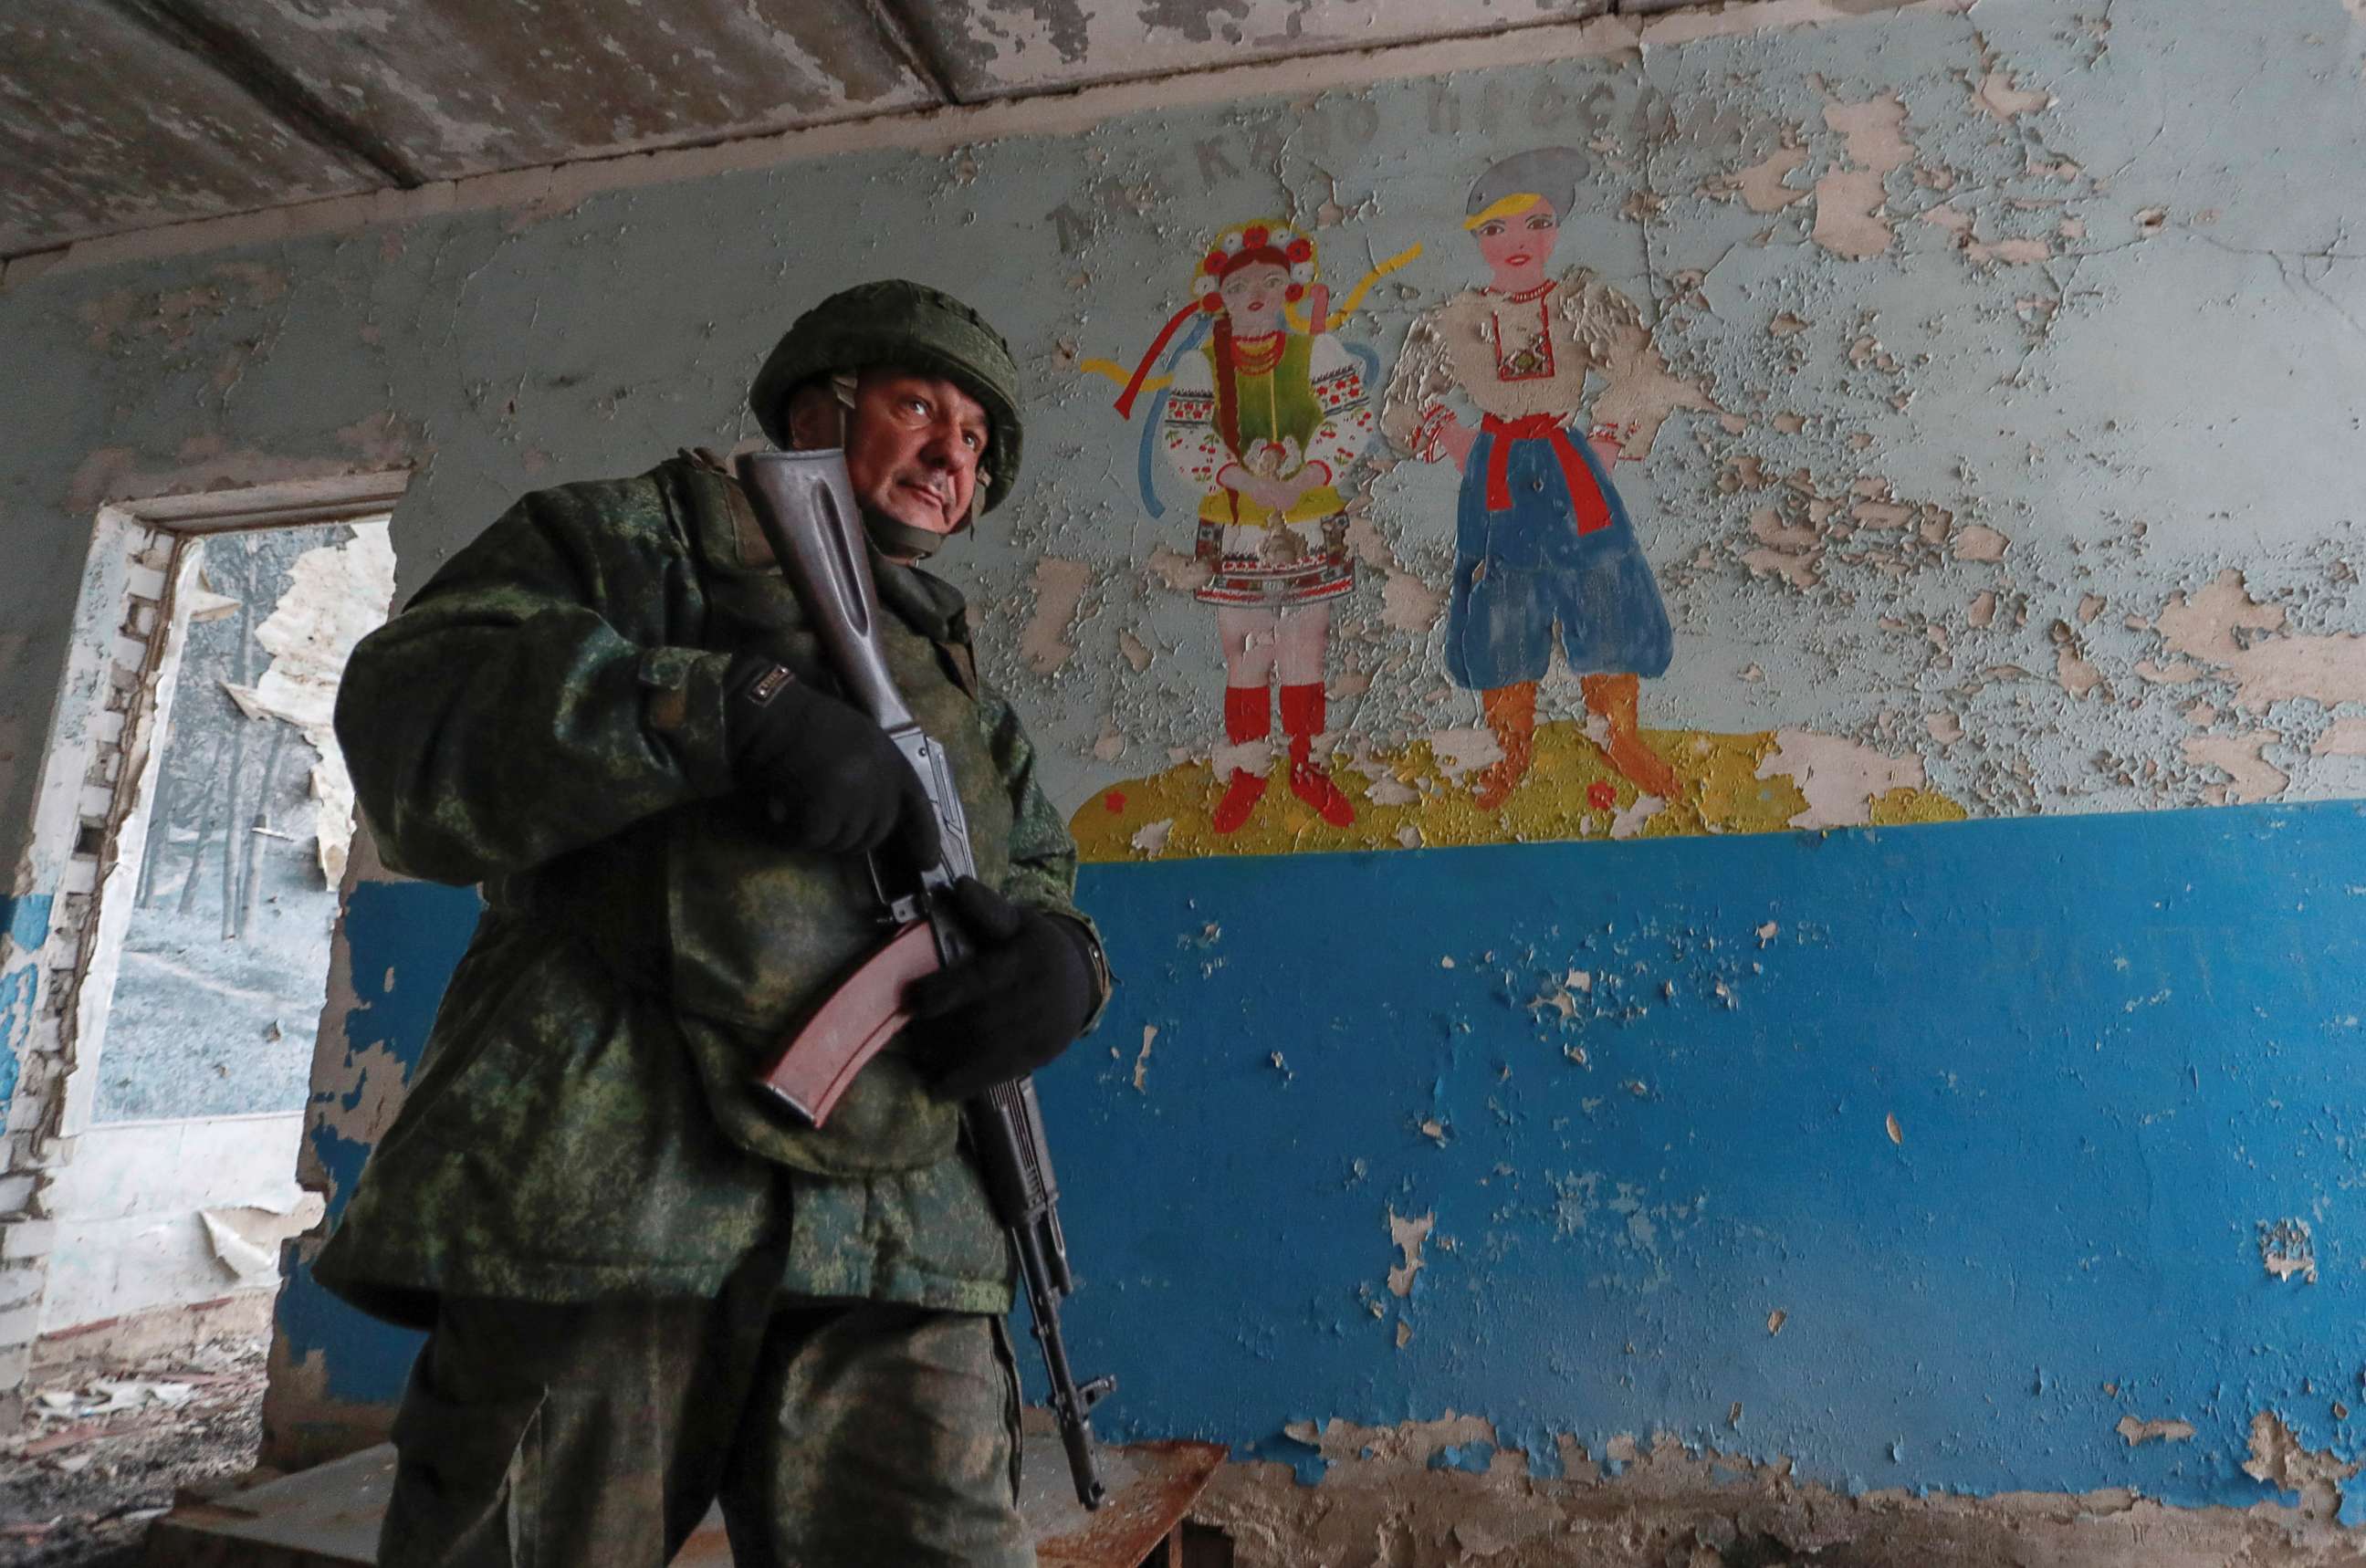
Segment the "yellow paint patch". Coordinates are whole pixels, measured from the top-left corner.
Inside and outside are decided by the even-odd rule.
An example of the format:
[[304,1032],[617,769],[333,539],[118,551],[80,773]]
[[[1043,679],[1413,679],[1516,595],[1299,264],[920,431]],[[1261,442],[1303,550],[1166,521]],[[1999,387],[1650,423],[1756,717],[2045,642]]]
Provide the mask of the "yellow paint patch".
[[1465,220],[1463,225],[1466,231],[1473,231],[1485,222],[1523,213],[1538,205],[1543,198],[1536,193],[1514,193],[1500,198]]
[[1869,805],[1868,826],[1889,827],[1967,819],[1969,812],[1944,794],[1922,788],[1900,787],[1872,797]]
[[[1685,786],[1681,797],[1659,808],[1618,773],[1576,722],[1539,725],[1532,772],[1500,811],[1483,811],[1470,798],[1470,773],[1451,773],[1428,741],[1415,741],[1398,752],[1371,754],[1359,768],[1342,756],[1332,759],[1333,776],[1356,808],[1357,821],[1346,828],[1333,827],[1289,792],[1287,760],[1277,760],[1263,795],[1246,823],[1230,835],[1216,834],[1208,821],[1223,783],[1207,761],[1189,762],[1100,789],[1075,812],[1069,824],[1083,860],[1090,863],[1475,845],[1514,842],[1783,830],[1810,807],[1797,783],[1786,773],[1757,777],[1759,767],[1780,748],[1774,732],[1725,734],[1691,730],[1644,730],[1646,745],[1670,763]],[[1969,814],[1955,801],[1932,789],[1900,785],[1867,797],[1864,820],[1876,827],[1961,820]],[[1136,844],[1137,836],[1161,846],[1155,854]],[[1143,831],[1167,823],[1164,837]]]

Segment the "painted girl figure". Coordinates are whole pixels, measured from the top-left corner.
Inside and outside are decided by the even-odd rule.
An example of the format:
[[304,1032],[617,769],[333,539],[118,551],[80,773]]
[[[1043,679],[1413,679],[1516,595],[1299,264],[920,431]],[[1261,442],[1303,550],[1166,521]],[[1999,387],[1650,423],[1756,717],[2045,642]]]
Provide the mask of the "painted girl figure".
[[[1269,737],[1276,704],[1288,746],[1288,788],[1335,828],[1354,823],[1354,807],[1313,750],[1326,724],[1325,679],[1333,601],[1350,591],[1352,576],[1339,481],[1371,437],[1372,419],[1360,366],[1327,329],[1328,293],[1319,285],[1314,243],[1281,222],[1264,220],[1225,228],[1200,263],[1193,282],[1194,301],[1166,324],[1118,406],[1123,412],[1168,338],[1197,310],[1211,318],[1206,341],[1177,362],[1160,414],[1157,441],[1169,466],[1198,491],[1196,557],[1209,575],[1194,595],[1213,607],[1226,670],[1223,733],[1235,749]],[[1232,833],[1245,822],[1269,786],[1266,771],[1234,766],[1210,819],[1217,833]],[[1293,324],[1291,306],[1306,310],[1304,330]]]
[[[1672,627],[1653,574],[1610,475],[1623,433],[1597,425],[1589,436],[1574,435],[1588,402],[1589,372],[1614,383],[1613,344],[1641,325],[1634,304],[1580,267],[1555,276],[1546,269],[1588,163],[1572,149],[1542,148],[1492,166],[1469,189],[1464,223],[1488,272],[1487,282],[1425,314],[1412,330],[1384,401],[1390,439],[1425,462],[1449,457],[1462,474],[1447,637],[1448,673],[1457,684],[1481,692],[1482,713],[1502,753],[1474,782],[1477,805],[1500,807],[1528,772],[1534,754],[1538,684],[1548,670],[1556,635],[1590,711],[1606,725],[1608,761],[1642,791],[1666,799],[1680,789],[1675,773],[1640,739],[1638,714],[1640,678],[1660,676],[1672,661]],[[1457,390],[1482,416],[1474,430],[1445,400]]]

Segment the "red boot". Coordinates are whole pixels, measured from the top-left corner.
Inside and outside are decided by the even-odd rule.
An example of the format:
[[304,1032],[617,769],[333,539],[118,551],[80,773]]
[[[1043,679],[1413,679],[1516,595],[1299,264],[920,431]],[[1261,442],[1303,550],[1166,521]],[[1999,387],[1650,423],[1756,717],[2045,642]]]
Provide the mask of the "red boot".
[[1342,829],[1355,823],[1355,813],[1350,803],[1324,768],[1312,760],[1313,739],[1323,730],[1326,717],[1324,688],[1319,682],[1281,686],[1280,705],[1283,729],[1290,738],[1290,786],[1293,794],[1316,810],[1324,821]]
[[[1270,733],[1271,713],[1266,686],[1227,686],[1225,694],[1225,733],[1232,745],[1243,745],[1264,739]],[[1231,773],[1225,792],[1210,818],[1212,830],[1221,835],[1228,835],[1243,826],[1268,786],[1267,778],[1235,767]]]

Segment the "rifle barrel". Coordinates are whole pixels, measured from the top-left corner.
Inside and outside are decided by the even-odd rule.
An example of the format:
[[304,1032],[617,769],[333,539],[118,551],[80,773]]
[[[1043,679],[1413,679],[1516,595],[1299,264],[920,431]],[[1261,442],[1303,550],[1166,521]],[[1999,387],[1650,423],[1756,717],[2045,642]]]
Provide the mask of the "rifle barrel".
[[1099,1477],[1091,1442],[1089,1413],[1092,1403],[1111,1384],[1099,1379],[1090,1391],[1078,1387],[1066,1355],[1058,1313],[1058,1293],[1048,1268],[1040,1234],[1031,1228],[1014,1233],[1019,1245],[1022,1278],[1029,1300],[1032,1329],[1043,1355],[1050,1391],[1049,1405],[1059,1427],[1079,1503],[1087,1509],[1098,1509],[1106,1500],[1106,1485]]

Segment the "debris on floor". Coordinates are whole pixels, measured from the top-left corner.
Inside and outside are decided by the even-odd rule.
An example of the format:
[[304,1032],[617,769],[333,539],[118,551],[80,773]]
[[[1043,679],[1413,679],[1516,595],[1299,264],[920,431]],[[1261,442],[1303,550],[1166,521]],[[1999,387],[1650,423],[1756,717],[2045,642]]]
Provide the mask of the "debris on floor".
[[34,1369],[21,1427],[0,1438],[0,1568],[135,1568],[146,1529],[183,1495],[208,1492],[254,1470],[258,1449],[268,1346],[262,1337],[236,1337],[133,1363],[84,1360]]

